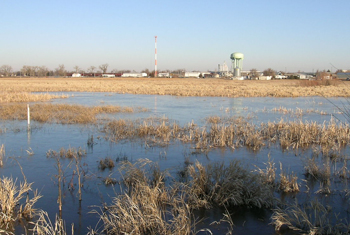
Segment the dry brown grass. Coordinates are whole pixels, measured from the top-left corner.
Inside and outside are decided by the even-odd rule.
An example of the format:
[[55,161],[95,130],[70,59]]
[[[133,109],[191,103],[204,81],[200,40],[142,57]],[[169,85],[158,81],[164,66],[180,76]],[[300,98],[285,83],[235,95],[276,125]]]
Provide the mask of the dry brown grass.
[[4,166],[3,165],[3,163],[5,156],[5,148],[3,144],[2,143],[0,150],[0,167]]
[[[129,107],[109,106],[92,106],[92,107],[80,105],[59,104],[43,103],[35,104],[30,106],[30,113],[31,120],[36,121],[42,123],[51,123],[74,124],[81,124],[96,123],[98,119],[98,115],[114,113],[125,112],[134,112],[134,108]],[[27,104],[15,103],[17,104],[7,104],[0,106],[0,119],[5,120],[27,120]],[[141,109],[136,109],[136,111],[146,111]]]
[[264,208],[271,208],[274,204],[274,199],[271,188],[268,184],[265,184],[262,178],[259,174],[254,174],[243,166],[239,161],[232,160],[227,167],[222,163],[209,164],[209,165],[205,167],[198,162],[188,167],[189,180],[184,185],[184,189],[188,197],[188,201],[189,205],[195,208],[199,208],[203,207],[210,208],[214,203],[221,206],[238,206]]
[[299,185],[297,181],[298,177],[292,172],[291,174],[287,174],[283,168],[282,165],[282,163],[280,163],[280,177],[279,190],[286,193],[293,192],[299,192]]
[[35,94],[28,92],[22,92],[18,91],[14,92],[9,92],[3,91],[1,92],[0,93],[0,103],[22,102],[30,102],[43,101],[47,101],[52,99],[61,98],[66,98],[69,96],[65,95],[43,94]]
[[344,220],[339,219],[336,214],[332,214],[330,210],[317,201],[311,201],[306,204],[301,206],[296,203],[285,208],[279,208],[275,209],[273,214],[271,218],[272,219],[272,223],[277,231],[284,227],[289,229],[299,232],[296,234],[315,234],[313,235],[331,234],[338,235],[343,234],[348,234],[350,231],[350,227],[349,223]]
[[[125,192],[115,197],[111,205],[100,211],[93,211],[99,214],[102,222],[102,233],[107,234],[193,234],[192,230],[194,225],[190,209],[185,202],[181,194],[177,194],[175,190],[165,187],[164,182],[165,172],[161,172],[155,168],[152,162],[146,159],[141,159],[134,163],[123,162],[120,168],[123,178],[123,182],[126,187]],[[148,170],[151,168],[155,169],[152,171]]]
[[57,157],[64,158],[73,159],[80,158],[84,156],[86,156],[86,151],[79,147],[78,149],[71,147],[67,149],[63,148],[61,148],[59,152],[57,152],[53,150],[48,150],[46,154],[48,158],[59,158]]
[[[33,235],[68,235],[65,224],[64,220],[57,215],[56,214],[55,222],[56,223],[52,224],[47,212],[41,210],[38,215],[38,219],[36,221],[31,223],[35,226],[31,230],[33,233]],[[72,232],[69,234],[73,235],[74,233],[74,224],[72,224]]]
[[257,125],[251,123],[241,118],[236,118],[222,119],[215,117],[208,119],[208,125],[200,127],[193,122],[181,127],[175,123],[172,124],[165,121],[155,121],[150,119],[146,121],[116,120],[107,123],[102,130],[106,135],[109,140],[117,142],[123,139],[129,139],[142,138],[153,143],[161,145],[166,144],[173,140],[179,140],[185,143],[190,143],[197,149],[201,151],[207,151],[214,148],[223,147],[228,147],[232,149],[242,147],[246,147],[252,150],[257,151],[267,144],[274,143],[278,143],[283,150],[307,148],[311,146],[320,146],[320,152],[325,156],[332,157],[343,148],[350,143],[350,127],[346,124],[337,124],[333,122],[319,124],[315,122],[286,122],[282,120],[279,122],[270,122]]
[[107,168],[110,170],[114,168],[115,167],[115,163],[114,162],[111,158],[107,157],[105,158],[100,160],[99,163],[99,169],[104,170]]
[[183,96],[209,96],[232,97],[287,97],[310,96],[318,96],[320,95],[328,97],[336,96],[343,97],[350,97],[349,83],[336,83],[326,86],[315,85],[313,86],[301,86],[299,81],[291,80],[253,81],[236,81],[219,79],[167,78],[93,78],[0,78],[1,85],[0,92],[54,92],[73,91],[96,92],[112,92],[136,94],[170,95]]
[[[42,196],[36,191],[33,192],[32,198],[29,198],[29,194],[32,190],[32,183],[28,183],[25,178],[24,182],[21,182],[19,186],[17,185],[17,181],[12,178],[6,177],[2,177],[0,180],[0,232],[7,234],[14,234],[14,224],[20,222],[23,218],[23,222],[30,220],[36,215],[37,211],[34,207],[34,205]],[[26,197],[25,201],[22,200]]]

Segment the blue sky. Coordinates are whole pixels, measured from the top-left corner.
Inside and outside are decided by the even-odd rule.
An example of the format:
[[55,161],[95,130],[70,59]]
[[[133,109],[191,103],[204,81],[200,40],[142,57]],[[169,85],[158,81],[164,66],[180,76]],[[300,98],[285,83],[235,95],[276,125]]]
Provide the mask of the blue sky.
[[327,69],[350,69],[350,0],[296,0],[292,1],[276,0],[266,0],[262,1],[252,0],[231,1],[185,0],[168,1],[148,0],[107,0],[101,1],[83,0],[0,0],[0,65],[9,64],[15,69],[20,69],[23,65],[38,66],[44,65],[51,69],[57,68],[59,64],[64,64],[67,70],[72,70],[76,65],[85,70],[92,65],[96,67],[105,63],[109,64],[108,70],[117,69],[127,69],[139,71],[146,68],[154,70],[154,36],[158,35],[158,70],[170,69],[203,70],[214,70],[225,61],[230,65],[230,54],[234,52],[242,52],[245,56],[242,69],[247,70],[254,68],[261,70],[269,68],[285,71],[313,71]]

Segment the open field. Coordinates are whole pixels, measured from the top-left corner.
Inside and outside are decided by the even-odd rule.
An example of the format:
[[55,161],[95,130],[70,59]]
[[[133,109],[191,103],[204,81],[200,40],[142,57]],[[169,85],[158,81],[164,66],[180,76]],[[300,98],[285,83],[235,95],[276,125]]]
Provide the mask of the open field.
[[207,96],[230,97],[289,97],[312,96],[339,97],[350,97],[350,83],[334,80],[325,82],[319,81],[281,80],[263,81],[238,81],[218,79],[170,78],[14,78],[0,78],[1,85],[0,92],[12,93],[13,92],[62,92],[66,91],[85,92],[111,92],[137,94],[168,95],[185,96]]

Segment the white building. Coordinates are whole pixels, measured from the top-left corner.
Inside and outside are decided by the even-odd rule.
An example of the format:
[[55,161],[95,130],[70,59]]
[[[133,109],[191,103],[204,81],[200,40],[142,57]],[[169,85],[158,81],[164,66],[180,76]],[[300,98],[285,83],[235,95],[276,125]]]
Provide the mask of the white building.
[[121,77],[147,77],[147,73],[123,73]]
[[210,72],[185,72],[185,78],[186,78],[192,77],[199,78],[200,74],[202,78],[203,77],[206,75],[210,75]]
[[74,73],[73,72],[72,77],[81,77],[83,76],[79,73]]
[[102,74],[102,77],[113,78],[116,76],[113,74]]
[[166,72],[162,73],[158,73],[158,77],[165,77],[169,78],[170,77],[170,73],[164,73]]

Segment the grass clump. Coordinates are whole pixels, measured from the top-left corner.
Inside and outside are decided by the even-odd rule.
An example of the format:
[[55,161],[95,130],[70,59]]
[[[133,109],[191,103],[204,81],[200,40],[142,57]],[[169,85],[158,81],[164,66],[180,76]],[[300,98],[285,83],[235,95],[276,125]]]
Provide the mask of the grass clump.
[[189,204],[194,206],[195,208],[204,207],[210,207],[214,203],[223,206],[239,206],[263,208],[271,208],[274,204],[274,199],[271,188],[268,184],[264,184],[263,180],[258,174],[254,174],[242,166],[239,161],[230,161],[229,166],[225,166],[223,163],[209,164],[206,168],[198,162],[188,168],[190,180],[185,185],[185,190],[188,194]]
[[286,193],[291,192],[299,192],[299,185],[297,181],[298,178],[293,172],[290,174],[285,173],[285,172],[282,167],[282,163],[280,163],[280,177],[279,190]]
[[25,179],[18,187],[17,181],[12,178],[6,177],[2,177],[0,180],[0,231],[9,234],[14,234],[14,225],[20,221],[25,222],[29,220],[33,219],[37,212],[33,205],[41,198],[41,195],[36,191],[33,192],[32,198],[29,198],[29,194],[32,190],[32,183],[28,183]]
[[69,96],[63,95],[55,95],[46,93],[44,94],[33,94],[29,92],[0,92],[0,103],[4,103],[21,102],[28,102],[47,101],[52,99],[61,98],[66,98]]
[[[36,221],[31,223],[35,226],[31,229],[34,235],[68,235],[65,224],[64,220],[57,215],[56,214],[55,222],[56,223],[52,224],[47,212],[41,210],[38,214],[38,218]],[[72,224],[72,230],[71,234],[73,235],[74,233],[74,224]]]
[[[86,106],[80,105],[60,104],[42,103],[37,104],[30,105],[31,119],[35,121],[42,123],[49,123],[72,124],[83,124],[96,123],[98,119],[98,115],[105,114],[125,112],[134,112],[134,109],[129,107],[110,106]],[[5,120],[27,120],[27,108],[26,104],[18,103],[13,104],[8,104],[0,106],[0,119]],[[143,109],[139,109],[137,110],[144,111]]]
[[49,150],[46,154],[48,158],[55,158],[59,157],[62,158],[73,159],[80,158],[86,156],[86,151],[84,150],[80,147],[78,149],[69,147],[71,148],[65,149],[66,148],[61,148],[59,152],[57,152],[53,150]]
[[4,166],[3,165],[3,163],[5,156],[5,148],[3,144],[2,144],[0,148],[0,167]]
[[115,167],[115,163],[114,162],[111,158],[107,157],[105,159],[101,159],[99,162],[99,169],[104,170],[107,168],[110,170],[114,168]]
[[[123,175],[123,185],[126,187],[124,192],[114,198],[112,204],[100,212],[94,211],[100,215],[102,226],[101,232],[105,234],[192,234],[192,230],[194,222],[191,218],[191,212],[190,208],[186,203],[181,195],[174,190],[167,188],[164,184],[165,172],[161,172],[154,166],[152,162],[146,159],[141,159],[133,164],[129,162],[123,162],[120,169]],[[153,170],[149,170],[151,167]]]
[[320,202],[316,201],[313,201],[301,206],[296,203],[285,208],[284,209],[280,208],[275,209],[271,218],[272,222],[271,224],[275,226],[276,231],[283,229],[288,229],[296,231],[301,234],[313,234],[317,235],[330,234],[348,234],[350,231],[350,226],[348,223],[338,219],[336,215],[331,213],[331,209],[323,206]]

